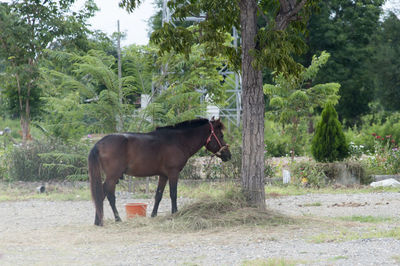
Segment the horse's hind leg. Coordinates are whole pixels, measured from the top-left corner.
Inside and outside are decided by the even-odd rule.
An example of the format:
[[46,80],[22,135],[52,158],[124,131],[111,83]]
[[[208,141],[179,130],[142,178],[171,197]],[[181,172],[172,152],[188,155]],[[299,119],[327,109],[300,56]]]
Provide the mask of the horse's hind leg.
[[161,201],[164,189],[168,178],[165,176],[160,175],[157,189],[155,197],[155,201],[151,217],[153,217],[157,216],[158,209],[160,201]]
[[172,213],[176,213],[178,209],[177,208],[177,188],[178,178],[176,177],[174,177],[169,179],[170,195],[171,201]]
[[116,201],[115,196],[115,187],[118,180],[119,179],[112,179],[112,180],[107,178],[103,185],[103,189],[105,194],[106,195],[111,207],[114,214],[115,220],[116,222],[121,221],[118,211],[115,204]]

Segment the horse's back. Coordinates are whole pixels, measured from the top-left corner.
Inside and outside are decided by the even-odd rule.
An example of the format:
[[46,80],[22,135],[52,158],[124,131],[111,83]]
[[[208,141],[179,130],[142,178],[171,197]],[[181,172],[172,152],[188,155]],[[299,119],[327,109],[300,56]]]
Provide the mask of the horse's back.
[[107,167],[112,172],[122,169],[125,174],[136,176],[166,175],[171,168],[180,169],[185,163],[187,159],[185,155],[183,155],[175,138],[172,136],[155,132],[148,133],[137,133],[111,134],[102,138],[96,145],[99,151],[104,171]]

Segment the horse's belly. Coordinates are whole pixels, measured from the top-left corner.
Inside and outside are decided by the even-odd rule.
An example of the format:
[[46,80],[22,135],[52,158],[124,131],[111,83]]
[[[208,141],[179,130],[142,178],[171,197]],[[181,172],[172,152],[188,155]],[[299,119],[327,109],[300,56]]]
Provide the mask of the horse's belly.
[[132,176],[139,177],[146,177],[150,176],[159,175],[158,171],[151,171],[147,170],[133,169],[132,170],[128,169],[125,174]]

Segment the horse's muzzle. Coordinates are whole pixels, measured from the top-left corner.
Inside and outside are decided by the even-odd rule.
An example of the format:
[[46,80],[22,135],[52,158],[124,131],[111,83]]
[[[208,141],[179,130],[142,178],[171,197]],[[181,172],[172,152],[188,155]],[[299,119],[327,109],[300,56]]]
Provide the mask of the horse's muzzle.
[[229,147],[230,146],[226,145],[222,147],[221,148],[217,153],[215,153],[220,159],[221,157],[221,160],[225,162],[230,160],[232,156],[231,155],[229,148]]

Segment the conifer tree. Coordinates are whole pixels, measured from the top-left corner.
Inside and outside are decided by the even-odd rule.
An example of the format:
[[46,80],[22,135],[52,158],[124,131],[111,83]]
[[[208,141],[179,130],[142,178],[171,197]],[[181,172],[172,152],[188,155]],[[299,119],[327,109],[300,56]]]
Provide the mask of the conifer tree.
[[312,141],[312,149],[311,147],[312,154],[315,160],[321,162],[329,162],[338,161],[342,160],[348,156],[348,147],[344,133],[343,133],[341,124],[338,118],[337,112],[331,103],[327,103],[322,113],[322,117],[316,128],[315,134]]

